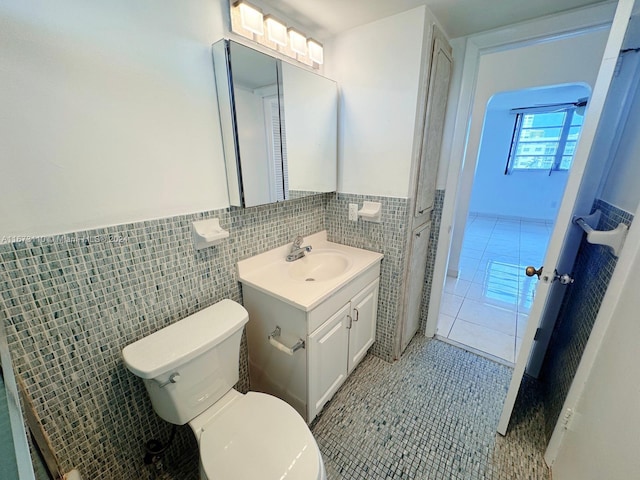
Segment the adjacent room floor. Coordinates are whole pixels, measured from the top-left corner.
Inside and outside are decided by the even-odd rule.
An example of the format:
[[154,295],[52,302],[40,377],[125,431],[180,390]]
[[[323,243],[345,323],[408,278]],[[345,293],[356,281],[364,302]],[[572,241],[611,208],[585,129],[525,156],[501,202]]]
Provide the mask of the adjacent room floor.
[[527,383],[520,393],[507,437],[500,437],[495,431],[511,375],[510,368],[443,342],[417,335],[398,362],[391,364],[369,355],[348,379],[311,427],[323,455],[329,480],[372,480],[395,479],[418,480],[485,480],[546,479],[550,478],[542,457],[545,444],[543,408],[533,382]]
[[531,265],[539,268],[542,264],[552,229],[551,223],[470,215],[468,219],[461,253],[457,278],[447,277],[438,321],[437,334],[444,338],[472,348],[476,352],[489,355],[511,364],[515,363],[528,318],[529,311],[532,304],[537,278],[526,277],[524,273],[526,266]]

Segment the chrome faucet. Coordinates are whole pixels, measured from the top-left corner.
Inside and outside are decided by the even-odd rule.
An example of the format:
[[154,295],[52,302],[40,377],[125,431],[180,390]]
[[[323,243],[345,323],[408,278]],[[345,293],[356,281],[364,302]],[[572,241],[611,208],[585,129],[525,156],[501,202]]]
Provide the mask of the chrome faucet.
[[286,257],[286,262],[291,262],[304,257],[306,252],[309,252],[313,249],[310,245],[302,247],[302,243],[304,240],[302,236],[297,236],[293,242],[290,252]]

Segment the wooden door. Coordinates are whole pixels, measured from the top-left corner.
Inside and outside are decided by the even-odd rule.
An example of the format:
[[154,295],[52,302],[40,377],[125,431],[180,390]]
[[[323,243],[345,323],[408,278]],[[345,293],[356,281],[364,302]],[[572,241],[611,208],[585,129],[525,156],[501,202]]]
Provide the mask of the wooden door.
[[410,341],[418,330],[420,323],[421,308],[426,267],[428,254],[429,240],[431,228],[431,221],[414,230],[412,234],[411,248],[409,270],[407,278],[406,295],[406,313],[401,338],[401,351],[404,351]]
[[[415,194],[416,198],[415,217],[418,218],[428,214],[433,207],[435,194],[436,180],[442,142],[447,102],[453,63],[449,46],[441,35],[437,35],[437,31],[434,27],[434,37],[431,66],[427,99],[427,108],[417,185]],[[425,223],[419,219],[418,223]]]
[[537,376],[545,354],[560,308],[566,286],[556,281],[556,274],[571,273],[583,232],[580,228],[572,223],[573,215],[585,215],[589,213],[598,189],[600,180],[606,171],[606,158],[599,155],[591,156],[592,146],[607,94],[614,72],[633,4],[633,0],[621,0],[617,9],[586,115],[560,208],[544,261],[544,267],[536,289],[535,296],[521,348],[518,356],[497,430],[501,435],[506,433],[520,385],[525,372],[533,376]]

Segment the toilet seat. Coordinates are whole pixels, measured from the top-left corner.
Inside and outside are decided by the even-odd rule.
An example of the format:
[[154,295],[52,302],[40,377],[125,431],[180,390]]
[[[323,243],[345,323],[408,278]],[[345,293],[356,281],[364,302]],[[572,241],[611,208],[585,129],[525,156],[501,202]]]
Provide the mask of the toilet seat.
[[273,396],[255,392],[250,392],[237,398],[203,426],[200,438],[200,456],[202,469],[209,479],[241,480],[313,480],[323,478],[322,460],[314,438],[305,422],[293,408],[283,401]]

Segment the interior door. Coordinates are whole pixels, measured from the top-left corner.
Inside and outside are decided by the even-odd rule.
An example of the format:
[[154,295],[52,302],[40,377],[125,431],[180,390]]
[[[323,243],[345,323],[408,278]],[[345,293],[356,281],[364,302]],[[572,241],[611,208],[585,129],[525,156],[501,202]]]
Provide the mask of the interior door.
[[406,308],[405,323],[403,327],[401,339],[401,351],[404,351],[408,344],[419,328],[424,282],[425,270],[426,268],[431,227],[431,221],[413,231],[412,235],[409,271],[407,278],[406,299]]
[[583,231],[572,223],[573,215],[584,215],[589,213],[606,167],[606,155],[590,155],[608,91],[615,68],[633,6],[634,0],[620,0],[615,15],[600,68],[585,117],[582,132],[576,151],[562,202],[546,255],[543,269],[536,291],[521,349],[518,356],[497,430],[502,436],[506,433],[524,371],[536,377],[541,367],[566,287],[554,279],[557,274],[571,273]]

